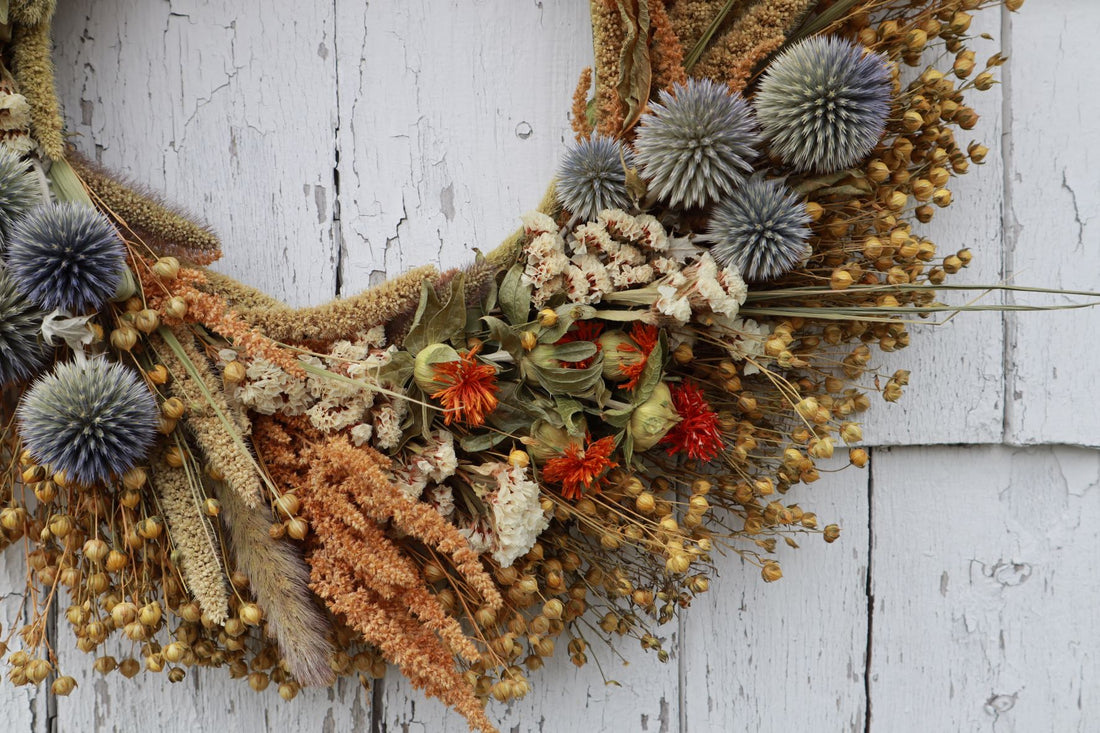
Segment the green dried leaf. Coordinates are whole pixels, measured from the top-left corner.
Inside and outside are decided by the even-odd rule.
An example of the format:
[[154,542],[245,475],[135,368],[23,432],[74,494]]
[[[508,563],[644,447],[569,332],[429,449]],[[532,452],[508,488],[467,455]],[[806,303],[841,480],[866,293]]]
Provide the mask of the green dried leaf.
[[422,285],[421,295],[412,325],[404,341],[404,347],[412,353],[415,354],[433,342],[427,338],[427,325],[431,318],[439,309],[441,305],[430,282],[425,280]]
[[403,389],[408,383],[413,374],[414,358],[408,351],[398,351],[393,354],[389,363],[379,369],[377,375],[379,383],[392,385]]
[[583,417],[584,411],[583,405],[578,401],[568,397],[561,397],[556,400],[555,407],[563,422],[565,428],[571,435],[581,435],[584,431],[584,424],[579,417]]
[[554,367],[540,367],[531,363],[530,371],[542,387],[555,396],[564,395],[583,396],[592,389],[602,378],[602,358],[597,358],[592,366],[584,369],[573,369]]
[[595,343],[586,341],[576,341],[560,345],[554,348],[553,355],[556,360],[567,362],[579,362],[594,356],[597,352],[597,347]]
[[632,401],[634,405],[640,405],[649,399],[652,395],[663,374],[664,356],[666,349],[666,340],[665,331],[661,330],[657,343],[647,359],[638,383],[632,394]]
[[626,109],[622,129],[623,133],[629,130],[638,122],[650,95],[652,80],[652,72],[649,54],[650,19],[647,0],[619,0],[618,5],[624,33],[624,38],[620,54],[619,82],[617,92]]
[[489,433],[482,433],[475,435],[468,435],[461,438],[459,442],[462,449],[469,453],[475,453],[490,450],[509,436],[502,433],[493,432]]
[[501,284],[499,293],[500,305],[506,320],[510,323],[517,326],[529,322],[529,318],[531,306],[531,285],[522,283],[523,268],[517,264],[512,267],[506,274]]
[[512,355],[517,364],[522,357],[523,350],[520,338],[513,328],[502,320],[493,316],[483,316],[481,320],[485,323],[489,330],[489,340],[498,343],[502,349]]
[[596,309],[589,305],[571,303],[554,308],[559,320],[553,326],[545,329],[540,335],[538,341],[544,344],[552,344],[561,339],[575,322],[579,320],[588,320],[594,318],[596,314]]
[[465,346],[466,307],[465,300],[465,275],[460,273],[450,283],[450,290],[447,301],[430,319],[427,334],[430,343],[440,343],[448,341],[457,346]]

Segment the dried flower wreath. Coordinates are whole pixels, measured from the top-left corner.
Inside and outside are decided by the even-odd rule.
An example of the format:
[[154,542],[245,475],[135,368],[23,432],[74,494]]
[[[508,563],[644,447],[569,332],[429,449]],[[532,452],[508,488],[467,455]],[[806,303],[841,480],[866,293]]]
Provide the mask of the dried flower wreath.
[[[979,121],[966,98],[993,85],[1000,54],[980,64],[968,46],[971,12],[1000,0],[592,0],[596,69],[582,72],[572,115],[576,138],[544,200],[507,242],[463,271],[412,270],[356,297],[298,311],[204,267],[219,258],[220,242],[209,231],[66,149],[52,75],[49,32],[54,0],[8,0],[0,88],[0,378],[4,388],[0,458],[0,542],[26,542],[30,623],[16,630],[23,648],[6,654],[13,684],[51,683],[54,694],[71,692],[45,636],[47,612],[59,605],[97,670],[133,676],[143,667],[178,682],[192,665],[224,667],[259,691],[274,683],[282,697],[356,673],[365,683],[391,663],[482,731],[494,730],[484,703],[519,697],[563,634],[573,663],[585,664],[589,643],[629,637],[667,659],[654,630],[707,589],[713,554],[736,551],[771,581],[781,578],[775,545],[815,534],[832,543],[840,529],[783,498],[791,485],[818,480],[815,462],[863,439],[857,415],[871,406],[868,390],[895,402],[908,373],[874,374],[871,351],[905,348],[912,319],[960,309],[937,304],[934,289],[971,262],[969,249],[943,254],[917,230],[951,201],[950,179],[982,161],[987,148],[955,138]],[[107,654],[115,635],[127,638],[142,659]],[[852,446],[849,463],[865,466],[867,452]]]

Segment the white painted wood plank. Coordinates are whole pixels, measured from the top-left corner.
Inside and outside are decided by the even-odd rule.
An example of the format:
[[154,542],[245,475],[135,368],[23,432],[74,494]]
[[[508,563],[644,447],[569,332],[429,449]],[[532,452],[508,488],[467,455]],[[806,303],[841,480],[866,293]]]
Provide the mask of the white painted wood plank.
[[328,300],[335,291],[335,243],[332,223],[336,109],[333,9],[328,5],[279,1],[246,8],[226,0],[100,0],[94,3],[61,3],[55,33],[58,84],[70,129],[79,148],[106,166],[147,185],[206,220],[222,238],[225,256],[217,268],[297,305]]
[[[3,631],[0,635],[0,639],[12,636],[8,644],[8,653],[24,648],[17,632],[26,622],[28,617],[23,608],[23,595],[26,579],[25,545],[20,541],[0,553],[0,623]],[[6,661],[2,666],[4,677],[0,684],[0,712],[3,716],[6,730],[34,733],[48,733],[47,689],[46,682],[38,688],[26,686],[14,687],[7,678],[9,667]]]
[[723,731],[757,731],[761,733],[820,730],[863,733],[865,717],[864,677],[867,636],[868,503],[867,472],[852,468],[839,473],[825,473],[817,484],[796,487],[782,500],[816,513],[822,525],[835,522],[843,528],[841,538],[829,546],[818,536],[806,536],[797,551],[780,544],[778,555],[785,577],[772,584],[764,583],[757,568],[732,557],[723,559],[710,590],[685,614],[682,644],[684,727],[680,733],[719,733]]
[[876,450],[873,465],[873,638],[871,691],[872,731],[1093,731],[1100,711],[1100,641],[1092,630],[1099,596],[1094,565],[1100,546],[1100,452],[1062,447],[1016,450],[1004,447],[937,448]]
[[[1007,220],[1011,257],[1010,266],[1020,283],[1100,291],[1100,120],[1100,96],[1095,85],[1096,31],[1100,26],[1100,4],[1073,0],[1048,0],[1026,9],[1011,21],[1011,55],[1009,63],[1009,119],[1007,156],[1011,170]],[[1100,332],[1100,309],[1010,316],[1010,397],[1007,415],[1008,438],[1013,442],[1100,445],[1100,413],[1081,404],[1095,390],[1094,335]],[[1065,303],[1067,298],[1027,298],[1028,302]]]
[[[599,731],[603,733],[671,733],[680,730],[678,668],[675,654],[668,664],[660,664],[653,654],[643,652],[633,641],[622,645],[617,651],[630,663],[628,667],[607,649],[593,644],[589,651],[589,663],[581,670],[573,666],[563,648],[543,669],[528,675],[534,689],[524,698],[509,705],[490,704],[488,714],[503,733],[557,733],[561,731]],[[387,674],[383,703],[383,730],[405,733],[464,733],[469,728],[462,718],[436,701],[426,699],[403,682],[395,682],[396,672]],[[676,649],[675,623],[657,630],[671,652]],[[607,685],[595,662],[596,657],[603,666],[604,674],[619,685]]]
[[580,69],[592,63],[588,3],[394,0],[367,3],[339,0],[337,22],[340,92],[340,216],[345,251],[342,272],[345,293],[351,293],[385,277],[428,262],[451,268],[471,262],[474,248],[488,252],[518,227],[519,215],[536,207],[572,134],[567,116]]
[[[296,304],[325,301],[335,293],[335,249],[333,227],[336,97],[332,7],[303,8],[299,2],[267,3],[263,13],[245,11],[231,2],[104,2],[62,5],[55,34],[59,89],[78,147],[106,165],[164,192],[167,199],[207,219],[221,236],[227,254],[218,268]],[[128,682],[115,673],[105,678],[91,670],[91,658],[75,650],[71,633],[62,628],[58,648],[63,672],[76,676],[79,686],[72,696],[58,700],[59,730],[87,731],[148,729],[177,730],[353,730],[369,726],[369,696],[347,681],[334,690],[304,691],[296,702],[283,703],[271,688],[259,696],[240,681],[228,681],[224,670],[191,672],[184,683],[171,686],[164,675],[148,675]],[[108,651],[122,658],[126,653],[118,643]]]
[[[872,409],[866,414],[864,431],[867,442],[874,445],[911,445],[953,443],[998,443],[1002,440],[1004,388],[1002,315],[995,312],[963,313],[944,326],[916,325],[911,327],[911,347],[891,354],[876,353],[876,364],[887,377],[899,368],[913,372],[906,396],[898,403],[889,404],[872,394]],[[971,165],[969,172],[949,183],[954,203],[946,209],[939,210],[928,225],[915,224],[913,232],[934,242],[940,258],[969,247],[974,257],[971,265],[947,281],[959,284],[988,284],[1002,281],[1002,201],[1004,173],[1001,153],[1003,88],[998,85],[987,91],[970,91],[965,98],[981,117],[973,131],[956,130],[956,140],[964,149],[975,139],[991,149],[984,165]],[[999,7],[976,12],[970,30],[975,37],[970,44],[979,65],[1002,48]],[[941,302],[961,305],[979,294],[941,291]],[[999,293],[981,299],[985,305],[1002,302]],[[949,61],[937,61],[939,67],[951,67]],[[976,37],[987,32],[991,39]]]

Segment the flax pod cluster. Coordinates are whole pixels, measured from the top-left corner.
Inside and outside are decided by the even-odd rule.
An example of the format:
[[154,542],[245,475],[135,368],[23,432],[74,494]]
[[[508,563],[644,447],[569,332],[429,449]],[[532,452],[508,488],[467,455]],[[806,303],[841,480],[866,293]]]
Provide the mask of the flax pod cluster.
[[820,462],[837,456],[863,468],[861,412],[902,396],[909,372],[879,373],[874,356],[908,346],[910,322],[943,311],[934,290],[977,255],[926,239],[921,227],[954,201],[950,184],[989,152],[963,136],[979,124],[971,96],[993,86],[1001,55],[978,60],[970,46],[972,13],[995,3],[982,0],[592,0],[595,67],[582,71],[571,108],[576,139],[562,154],[556,181],[508,240],[464,270],[418,268],[354,297],[301,311],[210,270],[223,246],[210,231],[173,207],[65,150],[48,52],[52,2],[11,2],[7,67],[0,72],[0,382],[0,544],[22,543],[27,561],[27,623],[2,636],[10,681],[70,693],[77,682],[58,668],[46,620],[57,609],[101,675],[161,674],[178,683],[196,667],[215,667],[285,699],[349,675],[367,686],[391,664],[482,732],[495,730],[486,703],[523,697],[544,661],[560,651],[579,667],[610,645],[638,644],[666,662],[660,630],[710,587],[718,552],[736,553],[768,583],[782,578],[781,554],[808,540],[837,541],[841,530],[795,500],[791,489],[820,479]]

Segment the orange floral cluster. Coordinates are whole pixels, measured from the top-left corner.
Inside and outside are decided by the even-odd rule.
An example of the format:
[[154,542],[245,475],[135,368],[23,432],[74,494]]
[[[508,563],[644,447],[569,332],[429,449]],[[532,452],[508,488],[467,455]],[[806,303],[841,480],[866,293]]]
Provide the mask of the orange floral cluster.
[[[179,325],[183,323],[198,323],[225,338],[236,348],[251,357],[264,359],[278,366],[291,375],[304,378],[305,374],[293,353],[283,348],[247,322],[221,297],[201,291],[198,287],[205,283],[205,277],[202,272],[192,269],[181,269],[177,277],[167,282],[156,278],[149,267],[135,267],[141,279],[141,286],[148,300],[149,307],[165,313],[164,322],[168,325]],[[168,300],[178,296],[186,302],[186,315],[181,319],[170,317],[167,308]]]
[[[325,438],[317,434],[305,419],[282,417],[259,419],[255,432],[257,446],[273,478],[283,485],[298,487],[304,513],[315,531],[307,559],[311,567],[311,589],[368,643],[378,648],[389,661],[398,665],[413,684],[461,712],[473,726],[493,731],[482,704],[456,664],[455,655],[473,664],[481,655],[458,623],[439,603],[415,562],[387,532],[387,525],[450,558],[459,577],[482,598],[482,608],[495,613],[504,605],[498,588],[458,530],[426,503],[408,500],[392,482],[390,460],[370,447],[356,448],[343,437]],[[303,451],[295,450],[304,443],[310,447]]]

